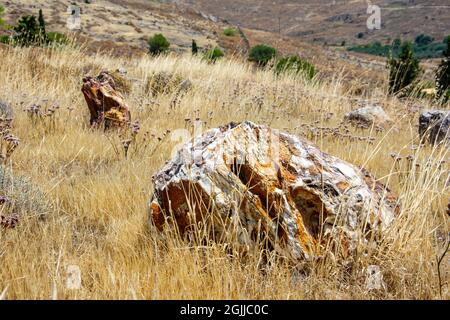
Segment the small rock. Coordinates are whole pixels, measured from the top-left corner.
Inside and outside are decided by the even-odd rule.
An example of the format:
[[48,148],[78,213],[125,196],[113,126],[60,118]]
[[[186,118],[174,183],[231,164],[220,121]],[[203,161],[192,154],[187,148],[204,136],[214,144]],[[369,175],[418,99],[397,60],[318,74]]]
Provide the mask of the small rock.
[[372,106],[366,106],[355,110],[350,112],[345,115],[344,120],[356,124],[363,125],[369,127],[373,125],[385,126],[391,123],[392,121],[381,106],[376,105]]
[[128,75],[127,74],[127,70],[125,68],[121,67],[117,69],[116,68],[116,72],[120,74],[122,76]]
[[445,140],[450,141],[450,111],[438,110],[428,110],[421,113],[419,117],[419,134],[422,140],[428,139],[429,143],[436,144],[441,142]]

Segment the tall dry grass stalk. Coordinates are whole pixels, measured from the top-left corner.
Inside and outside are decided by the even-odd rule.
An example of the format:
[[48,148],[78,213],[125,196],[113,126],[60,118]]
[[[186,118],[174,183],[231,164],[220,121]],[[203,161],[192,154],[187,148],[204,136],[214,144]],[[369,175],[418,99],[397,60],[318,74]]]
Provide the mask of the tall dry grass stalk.
[[[409,111],[414,100],[401,101],[387,96],[383,88],[373,88],[371,98],[381,103],[395,120],[395,128],[383,132],[372,129],[353,129],[345,136],[326,134],[323,128],[337,127],[344,114],[355,106],[355,97],[343,94],[341,79],[310,82],[288,77],[275,78],[272,72],[255,70],[247,64],[236,60],[224,60],[212,65],[188,56],[172,56],[134,60],[119,59],[100,54],[90,55],[78,49],[17,49],[0,47],[0,99],[9,102],[14,108],[13,132],[20,138],[21,144],[5,165],[16,177],[25,176],[42,192],[51,209],[42,220],[33,215],[23,215],[17,229],[0,230],[0,298],[5,299],[219,299],[362,299],[366,298],[411,299],[446,299],[450,297],[448,259],[441,264],[441,297],[436,260],[448,240],[449,220],[445,213],[449,192],[448,148],[420,146],[415,125],[417,116]],[[165,237],[147,226],[148,203],[152,190],[150,177],[170,158],[174,146],[181,141],[171,141],[171,132],[177,129],[193,130],[192,124],[198,118],[206,129],[234,121],[248,120],[307,136],[323,150],[357,165],[363,165],[398,194],[402,203],[402,213],[377,248],[362,249],[350,268],[335,261],[310,262],[305,273],[274,254],[269,255],[270,262],[261,268],[262,255],[257,252],[244,259],[225,245],[207,240],[201,228],[189,239],[182,239],[175,233],[168,232]],[[88,126],[88,110],[80,90],[82,77],[86,74],[94,75],[103,70],[114,70],[118,67],[125,67],[132,82],[131,92],[126,95],[134,120],[139,120],[141,129],[125,158],[121,150],[121,136],[115,131],[92,130]],[[152,97],[145,85],[150,77],[160,71],[175,73],[192,82],[192,89],[182,94],[176,91]],[[366,271],[369,265],[379,265],[386,285],[381,289],[367,290]],[[81,289],[71,289],[66,286],[67,268],[71,265],[80,266],[82,282]],[[38,103],[43,110],[59,105],[51,116],[32,118],[25,108]],[[403,158],[395,160],[389,155],[396,152]]]

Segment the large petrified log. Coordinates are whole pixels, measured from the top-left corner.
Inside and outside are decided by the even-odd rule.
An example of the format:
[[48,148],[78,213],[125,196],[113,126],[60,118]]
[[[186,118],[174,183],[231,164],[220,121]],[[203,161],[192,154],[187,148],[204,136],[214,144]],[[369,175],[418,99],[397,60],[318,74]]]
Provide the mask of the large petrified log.
[[324,153],[310,142],[292,135],[247,121],[239,124],[231,124],[208,131],[181,148],[176,154],[153,178],[155,191],[150,207],[151,222],[161,231],[169,221],[175,222],[182,235],[189,231],[200,221],[211,225],[212,239],[228,239],[230,232],[236,234],[235,241],[250,249],[264,238],[270,247],[296,259],[306,259],[319,255],[327,238],[348,254],[359,240],[364,241],[369,233],[375,238],[389,226],[395,217],[399,208],[397,198],[385,187],[374,179],[369,173],[333,156]]
[[126,123],[129,123],[131,119],[129,108],[124,99],[121,93],[117,91],[115,82],[108,72],[104,71],[94,78],[90,76],[83,78],[83,83],[82,90],[90,112],[90,124],[95,126],[104,122],[106,128],[107,128],[113,125],[120,126]]

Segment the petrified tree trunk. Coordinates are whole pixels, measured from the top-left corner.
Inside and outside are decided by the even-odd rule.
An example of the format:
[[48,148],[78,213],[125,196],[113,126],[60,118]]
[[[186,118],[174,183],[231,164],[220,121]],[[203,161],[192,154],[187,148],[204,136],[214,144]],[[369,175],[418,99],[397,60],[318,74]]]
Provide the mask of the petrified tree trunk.
[[375,238],[389,226],[399,210],[397,198],[384,186],[378,182],[366,171],[321,151],[311,143],[292,135],[249,122],[244,122],[210,130],[186,145],[153,178],[155,190],[150,209],[151,222],[161,231],[169,220],[175,223],[183,235],[200,221],[211,226],[211,239],[222,239],[234,241],[245,247],[253,247],[263,239],[269,244],[269,248],[280,251],[295,259],[307,259],[320,255],[326,239],[338,246],[343,254],[348,255],[355,247],[359,240],[364,241],[370,232]]
[[129,108],[120,92],[116,91],[116,86],[112,77],[108,73],[104,71],[94,78],[90,76],[83,78],[83,82],[82,91],[87,102],[91,117],[90,118],[90,125],[97,126],[104,122],[105,128],[112,126],[120,126],[130,122],[131,118]]

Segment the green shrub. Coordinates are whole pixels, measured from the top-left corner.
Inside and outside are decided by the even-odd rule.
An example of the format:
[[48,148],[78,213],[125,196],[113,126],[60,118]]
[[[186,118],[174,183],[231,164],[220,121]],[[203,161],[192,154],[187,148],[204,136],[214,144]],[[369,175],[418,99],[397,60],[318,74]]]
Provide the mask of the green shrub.
[[163,34],[159,33],[161,34],[156,34],[148,40],[149,52],[153,55],[157,55],[165,53],[169,50],[170,45],[169,41],[165,38]]
[[411,42],[406,42],[402,45],[400,54],[398,59],[391,56],[388,60],[389,74],[389,94],[395,94],[399,92],[406,87],[413,83],[420,71],[419,60],[414,57],[412,46]]
[[216,47],[214,48],[209,50],[204,53],[203,59],[208,61],[210,62],[214,62],[224,56],[224,54],[220,48]]
[[236,35],[236,30],[234,28],[228,27],[224,29],[223,32],[225,36],[229,36],[231,37]]
[[64,45],[69,43],[69,40],[66,35],[58,32],[48,32],[46,35],[48,43],[53,44],[60,44]]
[[12,37],[11,37],[7,35],[0,35],[0,43],[7,44],[12,44],[12,39],[13,41]]
[[401,39],[397,38],[392,42],[392,50],[396,51],[396,53],[399,49],[400,50],[402,43]]
[[[416,38],[416,41],[413,45],[413,51],[416,58],[420,59],[433,58],[437,58],[442,56],[442,51],[445,47],[444,43],[430,42],[434,39],[428,36],[421,35]],[[375,55],[388,57],[390,54],[394,57],[398,57],[400,53],[402,43],[400,39],[395,39],[391,45],[383,45],[379,42],[370,43],[365,45],[352,46],[347,50],[358,52]]]
[[316,73],[314,65],[305,60],[301,59],[299,56],[295,55],[296,56],[290,56],[284,57],[279,60],[276,65],[275,70],[277,74],[286,73],[296,75],[300,75],[308,79],[312,79]]
[[266,66],[269,61],[273,59],[276,55],[277,52],[275,48],[262,44],[254,46],[250,51],[249,56],[249,61],[255,62],[258,66]]
[[14,37],[14,42],[19,45],[24,46],[28,46],[32,45],[41,44],[45,42],[45,34],[42,33],[42,30],[39,25],[35,16],[30,15],[28,16],[22,16],[19,20],[16,26],[13,28],[16,33]]
[[443,102],[447,102],[450,98],[450,35],[445,39],[446,45],[446,50],[442,53],[444,54],[444,58],[441,62],[436,73],[436,99],[442,99]]
[[420,35],[416,37],[415,42],[417,45],[422,46],[426,46],[430,44],[434,41],[434,40],[435,39],[430,36],[424,34],[420,34]]

